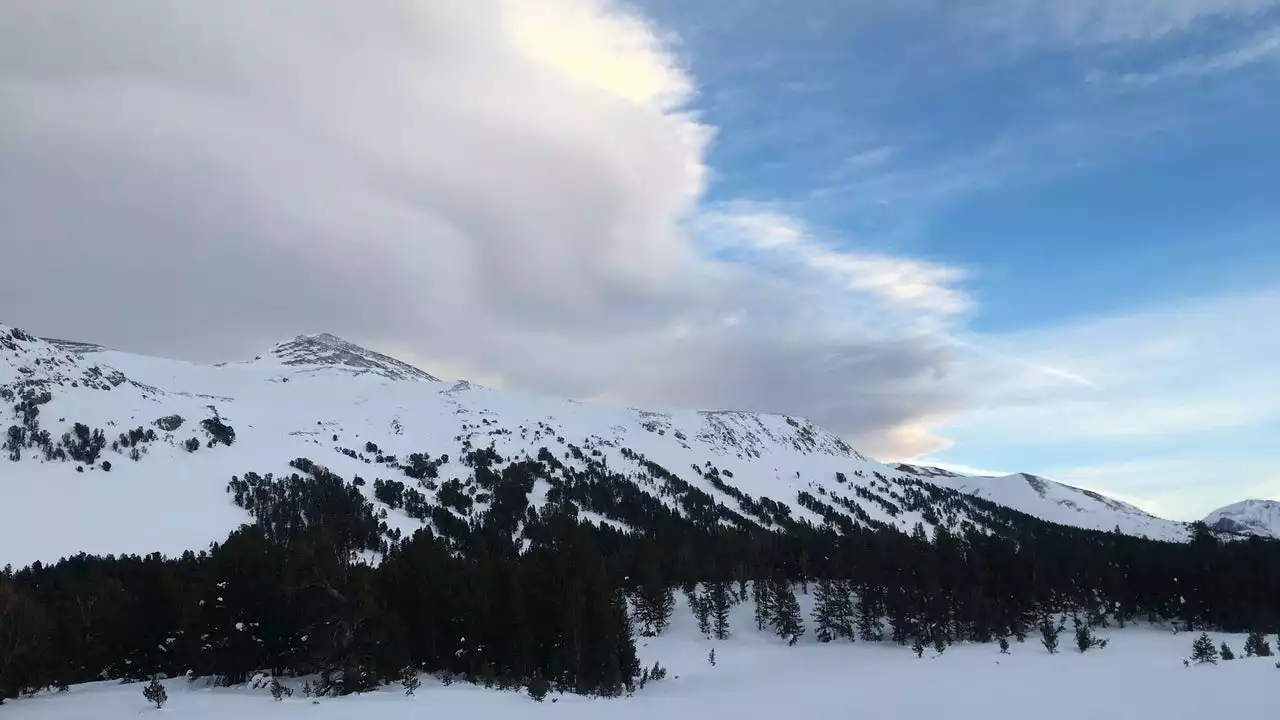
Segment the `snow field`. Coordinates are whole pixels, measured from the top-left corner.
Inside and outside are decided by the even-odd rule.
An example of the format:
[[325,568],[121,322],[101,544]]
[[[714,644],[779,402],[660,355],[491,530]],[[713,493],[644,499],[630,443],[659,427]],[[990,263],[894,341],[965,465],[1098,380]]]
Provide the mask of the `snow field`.
[[[295,696],[276,703],[265,688],[212,688],[180,678],[165,681],[170,700],[159,712],[142,699],[142,684],[95,683],[71,687],[70,691],[11,701],[2,711],[6,720],[106,720],[155,717],[260,720],[366,718],[415,720],[423,717],[595,719],[648,720],[655,718],[805,718],[809,720],[864,718],[930,719],[953,718],[1064,720],[1111,718],[1166,720],[1271,716],[1280,675],[1275,657],[1243,659],[1187,668],[1182,665],[1197,634],[1144,625],[1099,630],[1112,640],[1107,648],[1080,654],[1065,641],[1058,655],[1047,654],[1034,635],[1003,656],[995,643],[953,645],[940,656],[930,649],[919,660],[908,648],[889,643],[817,643],[809,633],[796,648],[754,629],[749,602],[733,608],[733,637],[723,642],[707,640],[698,633],[692,615],[681,598],[671,627],[659,638],[636,638],[642,663],[650,667],[656,660],[668,669],[668,677],[627,698],[603,699],[554,694],[539,705],[522,692],[501,692],[459,682],[446,686],[427,676],[414,697],[406,697],[398,683],[364,695],[313,701],[301,696],[302,679],[288,679]],[[1226,641],[1241,655],[1244,635],[1211,634],[1216,644]],[[706,656],[714,646],[718,663],[711,667]],[[807,613],[812,598],[800,596]]]

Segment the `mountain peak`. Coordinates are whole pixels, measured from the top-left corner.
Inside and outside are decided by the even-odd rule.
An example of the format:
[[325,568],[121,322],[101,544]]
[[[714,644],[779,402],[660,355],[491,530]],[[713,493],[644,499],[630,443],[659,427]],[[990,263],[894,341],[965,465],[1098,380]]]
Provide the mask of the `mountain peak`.
[[1218,509],[1210,513],[1203,521],[1211,529],[1228,533],[1280,538],[1280,500],[1248,499]]
[[436,382],[440,380],[422,370],[395,358],[363,347],[330,333],[298,335],[291,340],[279,343],[270,352],[283,364],[292,366],[335,367],[349,370],[358,374],[373,373],[395,380],[411,380]]

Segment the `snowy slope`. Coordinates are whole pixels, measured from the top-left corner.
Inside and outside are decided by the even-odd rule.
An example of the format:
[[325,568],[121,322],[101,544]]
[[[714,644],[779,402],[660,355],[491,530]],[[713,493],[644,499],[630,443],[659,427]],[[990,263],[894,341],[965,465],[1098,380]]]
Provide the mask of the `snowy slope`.
[[[295,695],[275,703],[265,688],[217,688],[180,678],[165,680],[168,702],[157,712],[142,696],[143,683],[102,682],[71,686],[66,693],[48,692],[7,702],[0,712],[13,720],[112,720],[143,717],[234,718],[274,720],[374,717],[385,720],[433,717],[578,719],[608,717],[623,720],[654,718],[770,718],[785,715],[815,720],[830,718],[1026,718],[1072,720],[1121,717],[1136,720],[1200,720],[1217,717],[1267,717],[1275,702],[1275,657],[1245,658],[1213,665],[1183,667],[1195,635],[1145,624],[1099,631],[1111,642],[1102,650],[1048,654],[1035,639],[1012,644],[1009,655],[1002,655],[994,644],[956,644],[939,656],[931,648],[918,660],[909,649],[892,643],[848,642],[817,643],[810,632],[793,648],[775,636],[756,631],[749,602],[735,606],[730,615],[731,636],[725,641],[709,641],[698,632],[692,615],[681,597],[670,628],[657,638],[638,638],[638,655],[646,667],[656,662],[668,669],[668,677],[638,690],[632,698],[605,699],[565,694],[535,704],[524,692],[502,692],[460,682],[447,685],[427,675],[412,698],[397,683],[370,693],[314,701],[303,696],[304,678],[283,678]],[[1244,636],[1212,633],[1213,641],[1242,649]],[[799,596],[807,617],[812,596]],[[707,660],[710,649],[716,650],[716,665]]]
[[1250,499],[1215,510],[1204,519],[1205,524],[1212,529],[1223,532],[1276,538],[1280,538],[1280,501],[1270,500]]
[[[768,497],[794,520],[892,526],[908,532],[915,525],[991,525],[990,509],[975,501],[941,502],[957,492],[1059,523],[1174,540],[1187,538],[1186,524],[1162,520],[1102,496],[1030,476],[978,478],[911,466],[887,466],[862,456],[837,437],[803,419],[783,415],[681,410],[657,412],[491,390],[462,381],[446,383],[414,367],[328,335],[299,336],[250,361],[205,365],[137,355],[67,341],[49,342],[0,326],[0,426],[22,437],[0,436],[0,562],[51,561],[73,553],[176,553],[218,540],[248,518],[225,493],[229,478],[248,472],[290,474],[289,461],[304,456],[342,476],[409,480],[393,462],[378,463],[375,456],[448,455],[438,479],[469,482],[472,470],[460,460],[469,449],[491,447],[507,461],[535,457],[543,446],[572,468],[598,462],[634,478],[636,486],[677,510],[679,505],[644,466],[655,463],[752,523],[768,526],[774,521],[746,509]],[[104,433],[105,445],[91,463],[57,456],[64,443],[76,444],[75,424]],[[387,522],[407,534],[424,522],[391,509]],[[235,429],[234,443],[225,445],[201,423],[218,423]],[[545,499],[547,487],[536,487],[529,497],[535,505]],[[130,443],[129,431],[150,437]]]

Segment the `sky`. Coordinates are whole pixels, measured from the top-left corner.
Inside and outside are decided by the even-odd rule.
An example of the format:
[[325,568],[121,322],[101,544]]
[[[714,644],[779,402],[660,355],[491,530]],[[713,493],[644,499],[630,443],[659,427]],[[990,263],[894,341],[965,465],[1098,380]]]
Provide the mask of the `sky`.
[[1280,281],[1280,0],[848,0],[728,0],[711,4],[667,0],[299,0],[175,3],[164,0],[8,0],[0,6],[0,269],[0,323],[134,351],[205,361],[244,358],[301,332],[331,332],[416,363],[438,376],[632,406],[730,408],[807,415],[874,457],[990,473],[1030,472],[1125,499],[1163,516],[1190,520],[1243,497],[1280,498],[1274,439],[1280,435]]

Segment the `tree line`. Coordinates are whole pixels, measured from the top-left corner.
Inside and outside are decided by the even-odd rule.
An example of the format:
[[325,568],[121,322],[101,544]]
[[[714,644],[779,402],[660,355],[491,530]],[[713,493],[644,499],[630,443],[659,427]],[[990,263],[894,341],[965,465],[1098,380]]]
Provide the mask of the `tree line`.
[[[663,467],[641,458],[645,476],[625,475],[588,456],[570,468],[544,449],[537,457],[508,461],[486,448],[465,457],[472,475],[452,489],[448,504],[432,504],[420,493],[410,498],[427,525],[406,538],[388,526],[386,512],[365,497],[360,479],[347,480],[302,457],[287,478],[247,473],[230,481],[227,493],[254,519],[218,544],[177,557],[81,555],[0,573],[0,698],[89,680],[187,675],[237,685],[257,672],[320,677],[317,693],[361,692],[418,670],[503,688],[533,685],[574,693],[617,695],[632,689],[647,675],[637,660],[634,634],[657,635],[666,629],[680,592],[708,637],[728,638],[731,606],[752,602],[756,626],[794,644],[809,632],[819,641],[890,642],[917,647],[1025,638],[1065,612],[1076,621],[1078,642],[1094,643],[1089,629],[1136,620],[1172,620],[1189,629],[1274,632],[1280,625],[1280,543],[1258,539],[1224,542],[1200,525],[1190,543],[1172,543],[1059,526],[997,506],[982,506],[992,520],[985,529],[968,523],[902,532],[883,526],[823,524],[792,519],[766,498],[745,498],[742,504],[773,519],[769,528],[750,522]],[[957,499],[921,486],[920,495],[940,518]],[[379,481],[378,500],[394,502],[414,487]],[[581,511],[597,513],[631,527],[633,532],[583,520]],[[546,504],[534,508],[528,498],[538,482],[549,485]],[[796,594],[813,594],[813,612],[803,616]],[[483,494],[486,503],[460,503]]]

